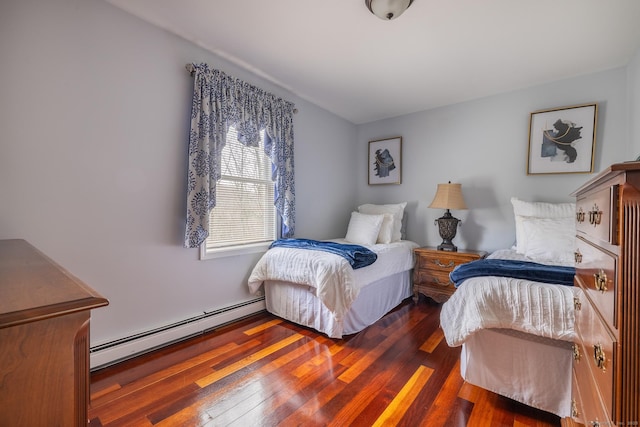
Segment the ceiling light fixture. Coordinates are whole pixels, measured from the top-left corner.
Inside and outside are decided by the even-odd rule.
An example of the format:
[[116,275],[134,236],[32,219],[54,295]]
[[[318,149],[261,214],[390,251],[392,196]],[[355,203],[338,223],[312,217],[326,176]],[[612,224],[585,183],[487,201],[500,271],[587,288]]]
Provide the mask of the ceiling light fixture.
[[391,20],[398,17],[412,4],[413,0],[365,0],[365,3],[368,9],[375,15],[381,19],[386,20]]

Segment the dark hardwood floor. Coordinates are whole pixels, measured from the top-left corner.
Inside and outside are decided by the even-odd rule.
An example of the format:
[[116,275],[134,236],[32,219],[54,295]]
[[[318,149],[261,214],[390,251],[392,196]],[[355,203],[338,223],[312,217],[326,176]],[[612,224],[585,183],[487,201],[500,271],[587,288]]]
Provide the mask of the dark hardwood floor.
[[535,426],[560,426],[559,418],[465,383],[459,373],[459,348],[448,348],[439,325],[439,305],[423,299],[417,305],[408,300],[364,331],[341,340],[330,339],[314,331],[280,319],[268,313],[261,313],[228,326],[92,373],[91,382],[90,426],[325,426]]

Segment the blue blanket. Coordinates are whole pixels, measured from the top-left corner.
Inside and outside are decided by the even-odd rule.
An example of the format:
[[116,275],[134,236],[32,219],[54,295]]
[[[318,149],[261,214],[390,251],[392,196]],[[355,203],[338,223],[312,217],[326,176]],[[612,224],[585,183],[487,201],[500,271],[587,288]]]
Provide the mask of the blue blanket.
[[575,267],[554,266],[525,261],[497,259],[481,259],[457,266],[450,274],[450,278],[456,288],[467,278],[486,276],[490,276],[511,277],[539,282],[563,285],[572,286],[575,273]]
[[270,248],[279,247],[295,248],[322,251],[332,253],[340,256],[346,259],[350,264],[353,269],[358,269],[369,265],[376,261],[377,257],[376,253],[363,246],[324,241],[319,241],[307,239],[278,239],[271,244]]

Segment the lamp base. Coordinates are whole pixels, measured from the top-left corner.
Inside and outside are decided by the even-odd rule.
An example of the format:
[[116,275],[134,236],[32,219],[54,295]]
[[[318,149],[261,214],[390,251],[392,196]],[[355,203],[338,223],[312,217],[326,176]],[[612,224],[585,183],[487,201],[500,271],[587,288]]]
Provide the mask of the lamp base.
[[438,224],[440,237],[443,239],[443,242],[437,246],[437,250],[447,251],[452,252],[457,252],[457,247],[452,243],[452,239],[456,236],[457,228],[460,220],[452,216],[448,208],[444,215],[436,220],[434,221]]
[[443,243],[437,246],[437,250],[453,252],[457,252],[458,249],[457,246],[453,245],[452,243],[448,243],[443,241]]

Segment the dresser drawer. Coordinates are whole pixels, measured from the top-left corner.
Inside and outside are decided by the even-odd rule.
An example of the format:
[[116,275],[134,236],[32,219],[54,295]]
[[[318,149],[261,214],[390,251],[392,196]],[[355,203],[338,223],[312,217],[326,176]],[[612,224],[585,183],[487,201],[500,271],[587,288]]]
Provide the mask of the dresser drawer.
[[616,329],[618,328],[618,323],[616,310],[617,280],[617,257],[597,247],[593,246],[580,238],[576,238],[576,276],[580,285],[585,291],[593,302],[598,310],[609,325]]
[[576,200],[576,227],[577,231],[593,239],[603,241],[612,244],[617,244],[616,240],[615,225],[615,217],[612,213],[617,193],[617,186],[612,186],[598,191],[584,198]]
[[584,406],[583,401],[581,395],[581,390],[587,390],[580,387],[577,378],[576,369],[574,366],[572,369],[572,382],[571,393],[572,397],[571,408],[571,417],[575,423],[586,425],[586,421],[584,417]]
[[[612,337],[607,327],[598,316],[591,305],[584,302],[584,297],[577,296],[583,300],[582,304],[577,305],[575,313],[576,319],[576,329],[579,341],[574,344],[574,366],[578,373],[589,370],[595,386],[610,417],[613,413],[614,391],[614,381],[613,374],[616,368],[614,350],[617,344],[614,337]],[[580,390],[590,390],[588,387]],[[586,400],[584,394],[581,399]]]
[[586,426],[596,426],[607,427],[616,425],[611,422],[603,403],[599,393],[587,365],[583,363],[578,362],[574,364],[573,373],[572,396],[572,418],[577,422]]

